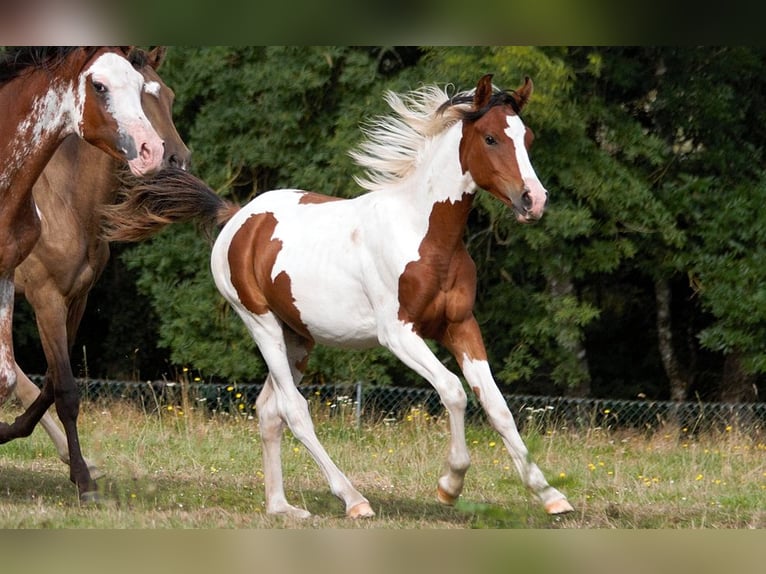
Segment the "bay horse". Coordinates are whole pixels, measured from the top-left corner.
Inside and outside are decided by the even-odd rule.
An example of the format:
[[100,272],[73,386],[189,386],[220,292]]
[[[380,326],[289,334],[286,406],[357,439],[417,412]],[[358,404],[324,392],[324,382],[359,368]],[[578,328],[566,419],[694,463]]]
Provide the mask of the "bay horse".
[[535,222],[543,215],[548,193],[537,176],[527,153],[534,136],[519,116],[534,90],[530,78],[516,91],[497,91],[486,74],[472,91],[449,95],[433,85],[402,96],[389,92],[385,97],[395,114],[375,120],[365,129],[366,141],[351,155],[368,173],[357,181],[368,192],[349,200],[293,189],[264,192],[241,208],[218,198],[207,186],[185,174],[163,172],[145,182],[142,190],[132,190],[123,213],[113,213],[112,238],[136,241],[153,226],[198,217],[223,225],[212,249],[211,268],[216,287],[243,320],[270,370],[256,404],[263,445],[266,512],[304,518],[311,513],[288,503],[283,487],[280,442],[285,424],[320,465],[334,495],[343,501],[347,517],[373,517],[371,505],[332,461],[315,434],[306,401],[297,389],[311,349],[318,343],[342,348],[364,348],[382,345],[433,385],[447,410],[451,435],[445,473],[437,481],[437,500],[453,505],[462,491],[470,460],[465,438],[464,419],[467,397],[459,378],[447,369],[428,347],[424,339],[435,339],[450,351],[504,443],[522,479],[551,515],[574,510],[564,495],[548,483],[531,458],[491,373],[480,329],[473,313],[476,290],[476,269],[462,239],[477,188],[486,190],[512,209],[519,223]]
[[[141,106],[141,94],[145,87],[144,77],[127,61],[125,49],[117,47],[99,47],[31,48],[8,48],[0,57],[0,205],[0,404],[14,392],[17,377],[12,344],[12,315],[14,300],[14,270],[29,253],[40,235],[41,224],[32,194],[33,185],[58,147],[69,134],[74,134],[127,164],[135,175],[140,176],[158,171],[163,155],[163,143],[146,117]],[[77,486],[81,500],[88,500],[97,489],[81,454],[76,428],[79,401],[76,387],[63,387],[46,384],[42,393],[29,409],[11,424],[0,423],[0,444],[28,434],[45,411],[54,401],[69,444],[70,478]]]
[[[70,360],[71,350],[87,303],[89,292],[103,271],[109,259],[109,245],[101,233],[101,209],[103,205],[113,203],[122,184],[121,173],[124,169],[119,161],[74,135],[70,135],[60,145],[34,185],[33,194],[37,209],[44,223],[40,238],[27,258],[16,268],[14,277],[17,296],[25,296],[34,310],[41,342],[48,366],[47,381],[55,386],[74,387],[75,383]],[[166,54],[165,48],[158,46],[149,52],[133,48],[127,57],[145,79],[141,102],[145,113],[164,143],[163,167],[188,168],[191,154],[178,133],[172,119],[173,92],[156,73]],[[47,411],[39,421],[52,440],[62,461],[69,464],[69,451],[66,438]],[[27,409],[41,392],[16,364],[17,383],[15,395]],[[100,476],[98,469],[86,459],[92,478]]]

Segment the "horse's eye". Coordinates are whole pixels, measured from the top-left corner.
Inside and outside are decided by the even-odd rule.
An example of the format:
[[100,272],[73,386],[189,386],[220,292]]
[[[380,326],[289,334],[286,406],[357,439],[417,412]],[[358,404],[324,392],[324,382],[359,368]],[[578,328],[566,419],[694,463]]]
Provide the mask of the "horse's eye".
[[93,82],[93,86],[96,92],[100,94],[106,93],[107,91],[107,87],[102,83],[98,81],[94,80]]
[[485,143],[488,145],[492,146],[496,144],[497,142],[493,136],[489,135],[488,135],[486,136],[485,137]]

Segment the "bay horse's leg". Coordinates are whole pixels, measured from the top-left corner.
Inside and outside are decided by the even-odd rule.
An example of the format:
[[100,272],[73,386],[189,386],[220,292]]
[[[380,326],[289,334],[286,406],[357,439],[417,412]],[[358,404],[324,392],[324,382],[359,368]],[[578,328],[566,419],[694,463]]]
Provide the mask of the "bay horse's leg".
[[572,507],[563,494],[548,484],[541,470],[530,458],[528,451],[518,432],[513,416],[492,375],[478,324],[473,316],[460,323],[453,323],[448,326],[443,342],[453,354],[460,365],[468,385],[472,388],[485,411],[492,426],[498,431],[520,475],[522,482],[543,504],[548,514],[558,514],[573,511]]
[[458,377],[444,366],[432,352],[423,339],[414,332],[411,328],[397,324],[381,335],[381,342],[408,366],[427,380],[433,386],[449,414],[450,436],[450,444],[445,473],[439,478],[437,494],[439,501],[445,504],[453,504],[462,492],[465,474],[470,466],[470,458],[465,439],[465,424],[464,420],[467,401],[466,394]]
[[[39,422],[51,439],[57,451],[58,456],[62,462],[69,465],[69,452],[66,437],[58,425],[49,411],[46,411]],[[15,391],[15,395],[25,409],[29,408],[34,401],[40,394],[40,390],[16,364],[17,383]],[[85,460],[93,478],[96,479],[103,475],[103,474],[93,462],[86,458]]]
[[[35,291],[35,301],[30,300],[35,309],[39,334],[48,365],[43,393],[50,387],[50,397],[55,402],[57,415],[62,424],[67,440],[71,481],[77,485],[80,499],[85,502],[97,499],[97,486],[82,455],[77,427],[77,418],[79,414],[79,394],[72,371],[69,356],[70,347],[69,324],[72,320],[71,315],[75,314],[74,321],[76,325],[81,315],[78,305],[73,305],[72,311],[60,300],[61,296],[50,292]],[[30,415],[25,423],[35,425],[40,419],[50,405],[50,401],[41,402],[39,397],[27,411]]]
[[[286,336],[281,323],[273,314],[253,315],[245,310],[239,314],[255,340],[268,367],[270,373],[263,391],[257,402],[258,417],[265,417],[259,424],[267,433],[264,439],[264,455],[267,504],[267,511],[301,517],[310,516],[308,512],[289,505],[284,498],[279,453],[279,440],[283,426],[276,421],[277,417],[288,426],[295,437],[306,447],[325,475],[332,493],[345,503],[347,517],[369,517],[374,515],[367,499],[359,493],[331,459],[316,435],[306,400],[297,389],[294,377],[297,367],[295,360],[291,361],[290,355],[295,356],[295,348],[290,336]],[[271,501],[272,493],[277,497]]]

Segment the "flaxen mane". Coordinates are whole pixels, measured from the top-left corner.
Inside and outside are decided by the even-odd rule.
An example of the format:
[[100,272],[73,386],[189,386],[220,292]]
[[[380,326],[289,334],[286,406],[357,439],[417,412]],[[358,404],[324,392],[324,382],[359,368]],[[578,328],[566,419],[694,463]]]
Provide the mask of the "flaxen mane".
[[354,177],[358,184],[368,190],[380,189],[391,185],[407,177],[417,165],[422,151],[429,139],[439,134],[462,118],[462,112],[468,108],[467,104],[449,105],[450,98],[446,91],[434,85],[429,85],[403,95],[388,91],[383,98],[394,111],[393,115],[376,117],[362,127],[366,140],[355,150],[349,153],[356,163],[368,170],[365,177]]
[[389,186],[407,177],[418,164],[421,152],[429,139],[441,133],[456,122],[462,120],[475,121],[482,117],[490,108],[500,105],[510,105],[516,114],[520,116],[519,96],[513,91],[495,90],[488,104],[479,109],[473,109],[474,89],[458,93],[450,97],[446,90],[434,85],[429,85],[403,95],[388,91],[383,98],[394,111],[393,115],[377,117],[361,128],[367,140],[349,154],[356,162],[367,170],[365,177],[355,177],[356,182],[366,190],[375,190]]

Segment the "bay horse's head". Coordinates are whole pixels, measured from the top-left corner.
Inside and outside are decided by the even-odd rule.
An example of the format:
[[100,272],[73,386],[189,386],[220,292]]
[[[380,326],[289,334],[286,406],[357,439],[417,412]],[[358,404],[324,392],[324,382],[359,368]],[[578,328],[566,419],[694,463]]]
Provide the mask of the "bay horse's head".
[[460,161],[463,172],[469,171],[477,186],[488,191],[505,203],[513,208],[518,221],[524,223],[535,221],[541,218],[547,202],[547,191],[539,180],[529,159],[528,150],[533,140],[533,132],[522,123],[520,112],[532,95],[533,87],[531,79],[527,77],[522,87],[513,92],[495,91],[491,83],[492,75],[488,74],[480,79],[474,93],[471,107],[463,113],[462,138],[460,144]]
[[172,112],[175,95],[172,89],[167,86],[157,72],[165,57],[166,51],[165,47],[156,47],[148,52],[136,48],[130,52],[129,57],[134,66],[143,76],[145,81],[142,97],[142,106],[150,122],[164,142],[163,167],[172,167],[186,170],[189,166],[192,154],[178,133],[177,129],[173,122]]
[[163,142],[147,118],[142,108],[141,97],[145,84],[144,77],[130,64],[123,49],[114,47],[108,48],[104,47],[96,50],[84,63],[75,86],[81,109],[78,128],[81,137],[112,156],[127,162],[133,174],[139,176],[155,172],[160,168],[163,157]]

